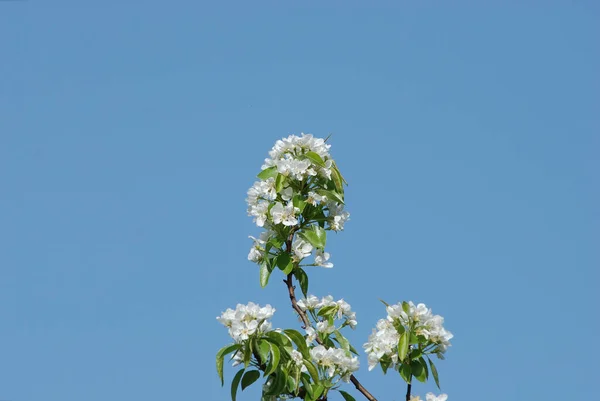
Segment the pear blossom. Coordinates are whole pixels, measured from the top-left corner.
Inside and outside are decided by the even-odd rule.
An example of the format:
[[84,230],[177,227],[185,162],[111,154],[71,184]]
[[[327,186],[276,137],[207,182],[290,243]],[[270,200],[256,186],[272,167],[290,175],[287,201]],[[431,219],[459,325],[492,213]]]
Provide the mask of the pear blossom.
[[359,369],[359,362],[356,356],[352,357],[348,356],[345,350],[334,348],[326,348],[322,345],[318,345],[309,351],[313,360],[324,369],[328,378],[332,378],[336,375],[340,375],[343,381],[349,382],[351,373]]
[[265,231],[260,234],[259,239],[252,236],[248,237],[253,240],[253,244],[248,255],[248,260],[252,261],[256,263],[262,261],[265,249],[264,247],[266,243],[273,233],[269,231]]
[[335,331],[336,327],[332,324],[330,324],[328,320],[323,320],[325,321],[318,322],[316,326],[317,332],[325,334],[329,334]]
[[294,254],[297,262],[307,257],[312,253],[313,247],[309,242],[303,239],[296,237],[292,243],[292,250]]
[[304,311],[308,310],[312,310],[318,307],[320,301],[317,297],[313,295],[309,295],[307,298],[299,300],[297,303],[300,308]]
[[317,334],[314,328],[309,326],[305,330],[307,335],[306,340],[306,344],[309,345],[310,345],[315,341]]
[[327,205],[329,212],[329,224],[332,230],[337,231],[342,231],[345,223],[349,220],[350,214],[346,211],[344,211],[344,206],[331,201]]
[[331,268],[333,267],[333,263],[329,262],[328,261],[330,257],[330,254],[320,249],[319,248],[316,252],[315,257],[315,265],[327,268]]
[[273,316],[275,309],[267,304],[264,308],[251,302],[246,305],[238,304],[235,310],[229,308],[216,319],[229,329],[229,333],[236,343],[241,343],[256,334],[264,333],[271,330],[271,324],[268,320]]
[[430,347],[426,353],[435,354],[442,360],[453,335],[443,327],[444,318],[438,315],[434,315],[426,305],[421,303],[416,305],[412,301],[387,306],[386,310],[388,315],[386,319],[380,319],[368,340],[363,346],[368,356],[369,370],[373,369],[381,360],[385,356],[389,357],[393,365],[399,363],[397,349],[400,336],[396,328],[397,324],[403,325],[404,329],[424,338],[427,342],[426,348]]
[[297,208],[295,208],[291,202],[285,206],[280,202],[276,202],[271,210],[271,214],[274,224],[279,224],[281,223],[286,226],[293,226],[299,223],[295,215],[300,210]]
[[323,202],[327,202],[327,197],[319,194],[313,191],[309,191],[308,194],[307,202],[314,206],[317,206],[317,204]]

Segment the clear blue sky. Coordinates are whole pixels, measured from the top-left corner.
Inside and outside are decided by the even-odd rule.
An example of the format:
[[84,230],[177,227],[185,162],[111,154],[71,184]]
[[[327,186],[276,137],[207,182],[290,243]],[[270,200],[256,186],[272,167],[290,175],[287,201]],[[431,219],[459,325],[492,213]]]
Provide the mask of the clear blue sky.
[[[257,267],[246,260],[251,235],[259,232],[246,215],[245,195],[275,139],[302,131],[324,136],[333,133],[331,150],[348,181],[347,206],[352,215],[345,231],[329,240],[334,268],[311,271],[311,293],[345,298],[357,312],[359,325],[350,338],[359,348],[384,310],[378,300],[424,302],[446,318],[446,326],[456,335],[446,360],[438,364],[443,389],[453,401],[596,399],[599,350],[600,189],[598,183],[600,140],[600,6],[595,1],[399,1],[391,2],[315,1],[244,2],[168,1],[84,2],[0,1],[0,399],[15,401],[198,400],[228,401],[229,387],[221,388],[214,367],[214,353],[230,339],[214,317],[238,302],[270,303],[277,308],[273,325],[299,327],[289,308],[283,284],[274,279],[264,291],[259,288]],[[405,389],[398,376],[367,372],[364,354],[358,377],[381,401],[401,400]],[[242,394],[241,400],[257,400],[255,389]],[[434,386],[416,385],[421,396]]]

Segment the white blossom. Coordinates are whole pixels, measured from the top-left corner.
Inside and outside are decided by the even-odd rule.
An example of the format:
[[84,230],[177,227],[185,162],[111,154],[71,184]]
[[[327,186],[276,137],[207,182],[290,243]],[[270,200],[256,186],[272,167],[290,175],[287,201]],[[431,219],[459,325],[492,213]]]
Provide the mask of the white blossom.
[[281,202],[276,202],[274,206],[271,209],[271,214],[274,224],[279,224],[281,223],[286,226],[292,226],[297,225],[298,221],[295,215],[300,210],[297,208],[295,208],[291,202],[284,207]]
[[316,252],[315,257],[315,265],[327,268],[331,268],[333,267],[333,263],[329,262],[328,261],[330,257],[330,254],[320,249],[319,248]]
[[359,362],[356,356],[352,357],[348,356],[345,350],[334,348],[326,348],[321,345],[319,345],[310,350],[311,357],[316,363],[325,369],[327,377],[331,378],[339,374],[344,381],[348,381],[351,374],[359,368]]
[[309,191],[308,194],[307,202],[314,206],[317,206],[317,204],[323,202],[327,202],[327,197],[319,194],[313,191]]
[[269,231],[265,231],[260,234],[259,239],[252,236],[248,237],[253,240],[253,244],[248,255],[248,260],[255,262],[259,262],[263,259],[263,255],[265,250],[264,246],[273,233]]
[[297,262],[309,256],[313,250],[313,246],[309,242],[302,239],[296,236],[292,244],[292,251],[293,251]]
[[216,319],[229,329],[229,333],[236,343],[242,342],[257,333],[263,333],[271,330],[271,323],[268,321],[273,315],[276,310],[269,305],[262,307],[251,302],[246,305],[238,304],[235,310],[229,308]]
[[399,339],[399,335],[395,327],[398,323],[403,326],[405,330],[409,330],[418,336],[422,336],[431,344],[435,346],[429,353],[435,353],[438,357],[443,359],[443,355],[450,345],[450,339],[454,336],[443,327],[444,320],[441,316],[432,314],[431,310],[423,303],[416,305],[412,302],[408,302],[404,304],[400,303],[393,305],[389,305],[386,309],[388,315],[386,319],[380,319],[377,323],[376,328],[369,337],[368,341],[363,346],[368,355],[369,365],[369,370],[373,369],[381,360],[386,354],[391,359],[393,364],[398,363],[398,356],[396,349]]
[[308,310],[312,310],[318,307],[320,301],[317,297],[313,295],[310,295],[306,298],[298,301],[297,303],[300,308],[304,311]]
[[350,214],[346,211],[344,211],[344,206],[340,204],[333,202],[329,202],[327,205],[329,212],[329,223],[332,230],[337,231],[342,231],[345,223],[349,220]]
[[329,324],[329,320],[323,320],[325,321],[318,322],[316,326],[318,332],[321,333],[325,334],[329,334],[335,331],[336,328],[334,324]]
[[307,345],[311,345],[313,341],[315,341],[317,334],[315,330],[311,327],[310,326],[305,329],[307,336],[306,341]]

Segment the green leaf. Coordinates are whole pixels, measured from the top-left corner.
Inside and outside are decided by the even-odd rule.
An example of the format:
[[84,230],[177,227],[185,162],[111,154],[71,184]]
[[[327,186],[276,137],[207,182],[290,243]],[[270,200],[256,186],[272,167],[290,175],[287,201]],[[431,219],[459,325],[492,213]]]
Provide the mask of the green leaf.
[[263,339],[259,339],[258,344],[257,351],[260,358],[260,363],[264,365],[267,361],[270,350],[270,346],[269,342]]
[[339,307],[338,305],[328,305],[330,306],[326,306],[320,309],[317,315],[320,316],[324,317],[328,317],[336,312]]
[[415,348],[411,350],[410,355],[410,359],[415,360],[421,357],[422,353],[421,349],[417,348]]
[[398,351],[399,361],[403,362],[407,355],[409,348],[409,333],[405,332],[400,335],[400,337],[398,347]]
[[316,189],[316,191],[319,195],[324,196],[330,201],[334,201],[341,204],[345,204],[344,201],[343,196],[336,192],[332,190],[318,189]]
[[332,180],[334,183],[336,190],[338,193],[343,194],[344,192],[343,184],[343,180],[341,175],[337,169],[338,168],[333,168],[332,171],[331,176]]
[[318,226],[312,226],[310,229],[306,229],[299,233],[300,236],[307,241],[316,248],[324,249],[326,242],[326,232],[322,227]]
[[425,369],[423,369],[423,367],[420,362],[421,361],[415,360],[417,361],[413,361],[410,363],[412,375],[418,380],[422,382],[425,382],[427,378],[426,377]]
[[349,341],[337,330],[334,331],[336,338],[336,339],[339,343],[341,348],[345,350],[345,351],[349,351],[350,345]]
[[315,399],[311,383],[309,381],[306,377],[302,376],[302,379],[301,379],[304,386],[304,388],[310,399]]
[[429,377],[429,372],[426,361],[425,361],[423,357],[420,357],[419,360],[425,371],[426,379],[430,378]]
[[348,393],[344,391],[340,390],[338,390],[344,399],[346,401],[356,401],[355,398]]
[[388,360],[384,360],[383,357],[380,361],[380,365],[382,370],[385,376],[389,367],[391,363],[391,360],[387,359]]
[[300,285],[301,290],[304,296],[307,297],[308,289],[308,277],[305,271],[299,267],[294,270],[294,274]]
[[239,383],[245,370],[246,369],[242,369],[237,372],[232,381],[231,386],[231,393],[232,401],[236,401],[237,390],[239,385]]
[[282,334],[275,331],[271,331],[267,333],[266,333],[264,338],[268,341],[275,344],[279,346],[284,346],[291,345],[291,343],[288,337]]
[[402,304],[402,308],[404,312],[408,314],[410,311],[410,305],[405,301],[403,301]]
[[264,376],[268,376],[276,370],[278,366],[280,359],[280,351],[277,345],[274,344],[270,344],[270,348],[271,358],[264,373]]
[[260,268],[260,284],[262,288],[266,287],[267,284],[271,273],[271,271],[268,266],[268,263],[265,261],[261,263]]
[[272,166],[261,171],[257,176],[260,180],[265,180],[272,177],[276,177],[278,173],[277,171],[277,167],[276,166]]
[[244,366],[246,369],[249,365],[251,360],[252,354],[252,350],[250,346],[249,346],[245,348],[243,358]]
[[292,200],[294,207],[296,207],[299,209],[299,213],[302,213],[304,210],[307,204],[303,199],[304,198],[300,195],[295,195]]
[[406,364],[402,364],[399,370],[400,375],[406,382],[410,384],[411,382],[411,380],[412,374],[410,365]]
[[400,334],[404,333],[406,330],[401,321],[397,319],[394,319],[393,323],[392,323],[394,327],[397,331]]
[[436,384],[439,390],[440,389],[441,389],[439,382],[439,378],[437,369],[432,360],[428,357],[427,357],[429,362],[430,368]]
[[249,386],[255,382],[260,376],[260,372],[257,370],[250,370],[252,371],[247,371],[244,375],[241,382],[242,382],[242,391]]
[[315,384],[315,386],[313,386],[313,393],[315,397],[315,399],[318,399],[321,395],[325,389],[323,385],[319,384]]
[[232,344],[222,348],[217,352],[216,359],[216,366],[217,372],[221,380],[222,386],[224,385],[223,370],[224,356],[234,351],[238,350],[241,346],[241,344]]
[[316,153],[312,151],[307,152],[303,155],[316,165],[320,167],[325,167],[325,163],[321,157]]
[[343,182],[347,185],[348,185],[348,183],[341,174],[341,173],[336,163],[334,162],[333,161],[333,166],[334,168],[337,172],[341,178]]
[[291,329],[285,329],[284,332],[295,344],[297,346],[298,350],[303,356],[305,358],[310,358],[310,354],[308,348],[306,344],[306,339],[298,331]]
[[284,253],[279,254],[276,258],[276,264],[286,275],[290,273],[293,269],[293,265],[291,257],[289,254],[284,252]]
[[288,376],[287,379],[286,388],[290,393],[294,393],[297,387],[296,384],[296,382],[292,376]]
[[264,394],[267,395],[280,395],[286,387],[287,379],[287,375],[280,370],[273,375],[273,382]]
[[285,176],[281,174],[277,174],[275,184],[275,188],[277,193],[280,193],[284,186],[284,185],[286,178]]
[[313,362],[307,359],[304,359],[303,362],[313,380],[314,383],[316,384],[320,382],[318,371]]

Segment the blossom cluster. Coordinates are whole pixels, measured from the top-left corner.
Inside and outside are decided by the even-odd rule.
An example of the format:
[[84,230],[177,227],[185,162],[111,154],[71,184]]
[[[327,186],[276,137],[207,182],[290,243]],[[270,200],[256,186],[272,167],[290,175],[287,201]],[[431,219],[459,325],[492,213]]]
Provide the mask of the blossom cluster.
[[312,358],[325,372],[327,377],[330,378],[340,374],[342,381],[348,382],[353,372],[359,369],[359,362],[357,356],[348,356],[348,352],[338,348],[326,348],[322,345],[318,345],[310,350],[310,354]]
[[[317,315],[316,311],[320,309],[328,308],[328,313],[324,314],[326,316],[331,316],[336,319],[344,320],[342,327],[347,325],[353,329],[357,326],[356,313],[351,310],[351,305],[342,299],[335,301],[331,295],[326,296],[320,299],[313,295],[308,295],[305,299],[298,300],[298,306],[302,311],[307,312],[314,318],[316,319]],[[337,329],[331,320],[327,319],[324,319],[316,323],[317,332],[325,334],[331,333]],[[316,333],[309,326],[307,329],[308,339],[312,338]]]
[[[292,135],[277,141],[269,153],[269,158],[265,159],[263,170],[258,176],[260,180],[255,182],[247,192],[248,215],[252,217],[257,226],[267,229],[259,238],[249,237],[254,241],[247,259],[256,263],[262,263],[268,256],[266,244],[269,239],[285,233],[283,229],[293,227],[300,232],[318,224],[333,231],[341,231],[351,215],[344,210],[343,199],[342,177],[329,153],[330,145],[325,143],[324,139],[316,138],[309,134],[301,134],[301,136]],[[309,256],[315,251],[314,265],[328,268],[334,265],[329,261],[330,255],[322,250],[323,246],[297,236],[294,240],[293,247],[294,262],[298,263]]]
[[443,328],[444,318],[439,315],[433,315],[431,309],[427,308],[425,304],[421,303],[415,306],[412,301],[407,303],[409,307],[406,307],[402,304],[391,305],[386,308],[388,313],[388,319],[393,320],[397,319],[403,325],[411,329],[415,335],[422,336],[431,343],[436,345],[436,352],[439,356],[444,353],[450,345],[450,341],[453,337],[452,333]]
[[247,305],[237,304],[235,311],[229,308],[216,319],[229,329],[229,334],[237,344],[247,340],[251,336],[264,333],[271,330],[271,324],[268,320],[273,316],[275,309],[268,304],[262,307],[250,301]]
[[413,302],[407,302],[389,306],[386,308],[388,315],[386,319],[380,319],[363,347],[368,356],[369,371],[373,369],[384,358],[388,358],[394,365],[400,362],[397,351],[400,335],[398,328],[421,338],[425,344],[424,353],[435,353],[439,358],[443,358],[443,354],[450,345],[450,339],[454,336],[443,327],[444,318],[434,314],[422,303],[415,306]]

